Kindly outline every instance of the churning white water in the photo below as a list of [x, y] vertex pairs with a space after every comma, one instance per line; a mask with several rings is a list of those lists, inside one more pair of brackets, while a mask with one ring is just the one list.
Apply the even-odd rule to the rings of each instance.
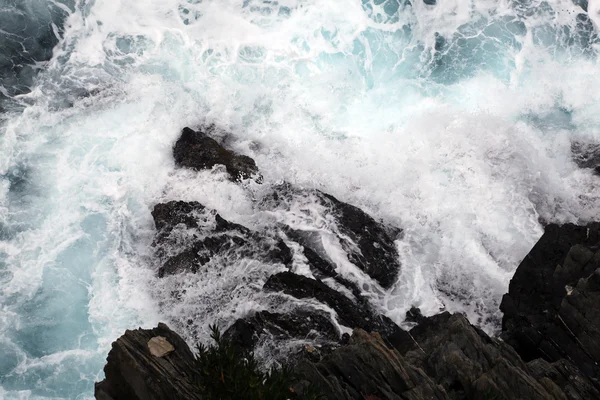
[[[260, 226], [262, 213], [251, 199], [260, 188], [235, 185], [216, 172], [195, 173], [174, 169], [171, 149], [182, 128], [211, 122], [234, 133], [231, 146], [255, 159], [268, 185], [282, 180], [323, 190], [405, 230], [399, 246], [403, 268], [394, 288], [374, 296], [380, 308], [400, 324], [408, 307], [418, 306], [428, 315], [443, 309], [462, 312], [489, 331], [497, 330], [499, 302], [517, 265], [543, 232], [538, 219], [556, 222], [583, 222], [594, 218], [600, 211], [598, 177], [572, 163], [571, 140], [600, 141], [600, 69], [598, 63], [598, 0], [588, 2], [589, 13], [567, 0], [438, 0], [436, 5], [398, 0], [79, 0], [74, 3], [46, 0], [26, 3], [43, 8], [46, 3], [68, 12], [60, 42], [29, 93], [15, 97], [3, 115], [0, 136], [0, 398], [91, 398], [111, 342], [127, 329], [186, 319], [181, 310], [210, 318], [220, 314], [193, 300], [177, 310], [162, 306], [168, 288], [161, 287], [152, 260], [153, 221], [149, 212], [157, 202], [174, 199], [195, 200], [218, 211], [227, 219], [253, 227]], [[199, 278], [198, 291], [210, 290], [211, 283]], [[0, 14], [13, 2], [0, 0]]]

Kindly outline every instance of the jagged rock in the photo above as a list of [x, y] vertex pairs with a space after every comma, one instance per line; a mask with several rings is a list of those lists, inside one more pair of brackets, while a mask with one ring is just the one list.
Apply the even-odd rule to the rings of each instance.
[[329, 318], [322, 313], [306, 310], [296, 310], [287, 314], [271, 313], [267, 311], [258, 312], [253, 315], [243, 319], [239, 319], [230, 327], [225, 332], [223, 336], [229, 340], [239, 345], [246, 350], [251, 350], [255, 345], [263, 334], [268, 334], [272, 340], [278, 340], [294, 338], [299, 339], [310, 339], [315, 343], [321, 339], [325, 341], [334, 342], [339, 341], [339, 334]]
[[322, 257], [315, 251], [309, 247], [305, 245], [303, 249], [303, 253], [307, 260], [312, 273], [319, 278], [334, 278], [338, 276], [336, 272], [335, 266], [330, 262]]
[[335, 266], [330, 261], [323, 258], [315, 251], [305, 245], [303, 248], [303, 253], [307, 260], [311, 272], [317, 279], [321, 280], [331, 278], [337, 283], [349, 290], [357, 301], [362, 304], [367, 304], [368, 300], [363, 296], [360, 289], [356, 283], [349, 280], [336, 273]]
[[[197, 386], [194, 384], [196, 367], [195, 358], [185, 341], [161, 322], [158, 327], [150, 330], [139, 329], [135, 330], [129, 330], [112, 344], [104, 370], [106, 378], [95, 385], [95, 397], [100, 400], [156, 400], [179, 399], [201, 399]], [[163, 337], [174, 349], [160, 357], [152, 355], [147, 343], [156, 337]]]
[[226, 149], [215, 140], [207, 135], [204, 130], [195, 131], [187, 127], [183, 129], [181, 137], [177, 141], [173, 150], [174, 159], [177, 166], [199, 170], [210, 169], [218, 164], [224, 165], [232, 180], [238, 180], [250, 178], [254, 176], [259, 176], [259, 171], [253, 159], [247, 156], [237, 154], [234, 152]]
[[[411, 399], [415, 400], [436, 399], [564, 399], [583, 400], [600, 398], [600, 394], [572, 363], [566, 360], [550, 363], [540, 358], [525, 364], [509, 345], [488, 336], [481, 330], [471, 325], [463, 315], [445, 313], [424, 319], [393, 348], [377, 332], [369, 333], [356, 328], [345, 345], [324, 352], [313, 346], [303, 346], [302, 357], [287, 359], [294, 367], [294, 391], [301, 396], [309, 388], [317, 389], [325, 399], [347, 400], [380, 399]], [[200, 399], [196, 373], [201, 368], [183, 340], [162, 323], [157, 329], [128, 331], [114, 343], [105, 367], [106, 379], [96, 385], [96, 398], [103, 400], [136, 399]], [[286, 324], [289, 334], [299, 319], [263, 312], [249, 319], [251, 325], [256, 324], [277, 329]], [[172, 345], [173, 350], [154, 357], [147, 344], [158, 336]], [[311, 325], [300, 321], [303, 326], [299, 329], [310, 333]], [[226, 334], [224, 338], [237, 339]]]
[[[350, 261], [363, 271], [381, 284], [384, 288], [388, 288], [395, 283], [401, 266], [395, 242], [401, 233], [400, 229], [378, 222], [359, 208], [341, 201], [330, 195], [317, 190], [300, 189], [286, 183], [276, 187], [272, 193], [264, 198], [261, 203], [263, 208], [270, 209], [282, 208], [292, 212], [292, 205], [303, 204], [320, 204], [325, 210], [335, 221], [337, 231], [335, 232]], [[320, 250], [314, 247], [315, 240], [313, 232], [307, 232], [303, 235], [303, 231], [297, 230], [293, 232], [295, 239], [318, 254]]]
[[[514, 349], [501, 341], [489, 337], [486, 333], [471, 325], [463, 315], [446, 313], [422, 319], [419, 325], [409, 332], [414, 342], [402, 342], [399, 349], [410, 364], [423, 370], [437, 383], [441, 384], [451, 398], [480, 399], [488, 398], [503, 399], [550, 399], [554, 398], [571, 399], [582, 398], [568, 394], [562, 389], [567, 387], [561, 380], [562, 386], [554, 382], [556, 372], [551, 370], [556, 367], [548, 364], [543, 367], [534, 368], [524, 363]], [[580, 389], [584, 387], [590, 393], [595, 393], [588, 381], [574, 370], [570, 376], [573, 381], [579, 381], [584, 383], [571, 385], [570, 389]]]
[[156, 205], [151, 213], [154, 220], [156, 229], [163, 234], [169, 234], [175, 226], [182, 224], [189, 228], [196, 228], [198, 225], [198, 216], [204, 214], [205, 210], [204, 206], [198, 202], [171, 201], [167, 203], [161, 203]]
[[596, 399], [600, 398], [600, 394], [590, 381], [582, 375], [581, 371], [576, 368], [573, 364], [566, 360], [562, 360], [552, 363], [542, 359], [537, 359], [526, 364], [530, 374], [546, 387], [549, 391], [558, 386], [564, 395], [557, 394], [554, 398], [564, 398], [578, 400]]
[[599, 247], [600, 237], [600, 224], [595, 223], [585, 226], [579, 226], [568, 224], [562, 226], [552, 225], [547, 226], [545, 233], [520, 265], [511, 281], [508, 294], [504, 296], [500, 309], [504, 312], [502, 338], [513, 347], [526, 362], [540, 357], [550, 362], [560, 361], [564, 358], [575, 364], [583, 373], [591, 379], [596, 388], [600, 388], [600, 369], [598, 365], [600, 358], [600, 315], [597, 310], [600, 299], [599, 281], [600, 255]]
[[289, 272], [283, 272], [271, 276], [264, 285], [264, 290], [277, 291], [301, 299], [315, 299], [327, 305], [336, 311], [338, 321], [343, 325], [352, 328], [360, 328], [369, 331], [377, 331], [387, 340], [393, 344], [399, 341], [407, 340], [405, 332], [386, 316], [377, 314], [369, 307], [368, 303], [350, 299], [343, 294], [331, 288], [321, 281], [309, 278]]
[[316, 364], [308, 361], [304, 361], [298, 364], [294, 371], [301, 378], [295, 388], [301, 394], [306, 387], [319, 387], [326, 399], [354, 399], [358, 400], [371, 399], [449, 399], [444, 390], [427, 376], [421, 369], [412, 366], [394, 349], [388, 347], [378, 333], [369, 334], [363, 330], [357, 329], [353, 334], [348, 345], [339, 348]]
[[155, 242], [158, 256], [162, 262], [159, 272], [159, 277], [184, 272], [198, 272], [200, 268], [209, 262], [217, 255], [221, 256], [229, 255], [231, 259], [248, 258], [255, 258], [275, 263], [289, 264], [293, 260], [291, 251], [280, 238], [266, 236], [253, 231], [241, 225], [227, 221], [214, 211], [207, 209], [197, 202], [172, 201], [156, 205], [152, 213], [157, 231]]

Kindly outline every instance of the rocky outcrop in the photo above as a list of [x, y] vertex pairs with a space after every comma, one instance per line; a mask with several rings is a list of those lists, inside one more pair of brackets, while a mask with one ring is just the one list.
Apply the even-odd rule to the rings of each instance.
[[240, 180], [259, 176], [258, 169], [253, 159], [247, 156], [238, 154], [225, 148], [214, 139], [208, 136], [210, 132], [211, 128], [202, 129], [195, 131], [187, 127], [184, 128], [181, 136], [175, 144], [173, 151], [175, 162], [177, 166], [199, 170], [210, 169], [219, 164], [224, 166], [232, 180]]
[[414, 341], [404, 343], [401, 349], [407, 360], [427, 373], [434, 381], [443, 386], [450, 398], [481, 399], [487, 398], [506, 399], [536, 399], [569, 398], [576, 399], [593, 398], [599, 394], [576, 368], [566, 374], [572, 381], [568, 384], [549, 371], [555, 372], [560, 366], [550, 364], [542, 360], [537, 360], [531, 365], [524, 362], [512, 347], [500, 340], [492, 338], [476, 327], [471, 325], [463, 315], [457, 314], [443, 313], [423, 320], [409, 332]]
[[300, 395], [306, 387], [318, 387], [325, 398], [330, 399], [449, 399], [444, 389], [433, 381], [423, 370], [411, 365], [407, 361], [397, 350], [388, 347], [378, 333], [368, 333], [361, 329], [354, 331], [348, 345], [338, 349], [317, 363], [306, 361], [299, 363], [295, 369], [300, 379], [294, 388]]
[[600, 368], [598, 364], [600, 357], [600, 315], [597, 311], [600, 298], [600, 224], [595, 223], [585, 226], [578, 226], [569, 224], [561, 226], [549, 225], [541, 239], [521, 264], [511, 282], [508, 293], [503, 298], [501, 309], [504, 313], [502, 338], [515, 349], [525, 361], [541, 358], [550, 362], [556, 362], [564, 359], [572, 363], [594, 382], [595, 386], [600, 387]]
[[[316, 359], [311, 358], [310, 354], [292, 357], [294, 371], [293, 392], [301, 398], [307, 389], [317, 390], [323, 398], [356, 400], [371, 399], [507, 399], [599, 399], [600, 394], [587, 378], [567, 360], [550, 363], [540, 358], [526, 364], [511, 347], [502, 341], [491, 338], [479, 329], [471, 325], [463, 315], [445, 313], [425, 319], [393, 347], [378, 333], [356, 329], [346, 343]], [[96, 386], [96, 396], [100, 399], [182, 399], [199, 398], [198, 389], [193, 386], [195, 372], [198, 368], [185, 344], [162, 324], [157, 329], [129, 331], [113, 345], [105, 370], [107, 378]], [[276, 322], [275, 332], [282, 323], [282, 316], [261, 313], [248, 323], [273, 329], [272, 322]], [[312, 317], [300, 315], [287, 320], [289, 330], [299, 329], [309, 333], [311, 327], [304, 323]], [[160, 341], [172, 343], [172, 349], [160, 346], [159, 356], [153, 354], [149, 345], [159, 335], [165, 335]], [[306, 348], [311, 354], [316, 349]]]
[[378, 334], [355, 330], [348, 346], [340, 348], [317, 363], [303, 361], [296, 367], [300, 377], [298, 392], [305, 386], [318, 385], [327, 399], [508, 399], [586, 399], [599, 398], [600, 394], [577, 369], [563, 363], [551, 364], [541, 360], [526, 364], [510, 346], [489, 336], [469, 323], [463, 315], [444, 313], [424, 320], [409, 332], [413, 339], [393, 348], [388, 347]]
[[107, 359], [107, 363], [104, 369], [105, 379], [95, 385], [95, 397], [99, 400], [137, 400], [202, 399], [194, 382], [197, 371], [195, 357], [183, 339], [163, 324], [159, 324], [157, 328], [149, 330], [140, 329], [128, 331], [113, 343]]

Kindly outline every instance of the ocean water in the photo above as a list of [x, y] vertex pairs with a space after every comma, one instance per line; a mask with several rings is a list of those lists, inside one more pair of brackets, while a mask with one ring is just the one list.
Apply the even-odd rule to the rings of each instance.
[[[600, 142], [600, 1], [553, 0], [439, 0], [433, 5], [407, 0], [0, 0], [0, 357], [0, 399], [92, 399], [94, 382], [103, 378], [102, 368], [111, 342], [126, 330], [163, 321], [178, 327], [187, 338], [206, 338], [206, 326], [215, 320], [224, 323], [270, 302], [249, 288], [280, 266], [246, 265], [243, 260], [225, 265], [228, 274], [187, 277], [188, 295], [175, 305], [170, 295], [177, 279], [158, 280], [151, 245], [155, 228], [149, 211], [157, 202], [175, 199], [199, 201], [229, 219], [256, 229], [268, 229], [275, 222], [298, 224], [327, 233], [335, 229], [322, 220], [319, 207], [310, 202], [288, 212], [262, 211], [253, 199], [281, 180], [325, 191], [405, 230], [397, 244], [403, 266], [397, 283], [389, 290], [380, 289], [351, 266], [334, 240], [323, 242], [335, 255], [340, 272], [357, 280], [379, 309], [401, 324], [407, 309], [414, 305], [431, 315], [442, 309], [467, 313], [471, 321], [492, 333], [499, 329], [499, 302], [517, 265], [544, 231], [539, 221], [586, 222], [600, 213], [599, 178], [571, 161], [571, 141]], [[256, 159], [266, 183], [234, 185], [219, 171], [194, 172], [175, 169], [170, 149], [183, 127], [213, 123], [231, 132], [229, 146]], [[252, 283], [245, 280], [247, 270], [262, 271]], [[193, 331], [183, 322], [194, 316]], [[302, 260], [296, 260], [295, 269], [302, 272]], [[236, 296], [225, 296], [234, 286]]]

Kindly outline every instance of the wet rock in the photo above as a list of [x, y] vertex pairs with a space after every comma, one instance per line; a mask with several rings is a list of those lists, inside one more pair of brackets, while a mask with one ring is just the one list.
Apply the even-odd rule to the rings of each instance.
[[596, 312], [600, 294], [598, 282], [600, 281], [600, 224], [594, 223], [586, 226], [579, 226], [568, 224], [562, 226], [548, 225], [542, 237], [519, 266], [510, 284], [509, 291], [502, 299], [501, 309], [504, 313], [502, 338], [513, 347], [526, 362], [541, 357], [549, 362], [557, 362], [565, 359], [571, 362], [599, 388], [600, 370], [597, 363], [600, 359], [600, 313]]
[[29, 92], [33, 86], [38, 71], [44, 66], [44, 62], [51, 59], [54, 47], [58, 44], [64, 31], [63, 25], [69, 14], [68, 7], [63, 0], [55, 2], [4, 2], [0, 16], [0, 47], [2, 51], [0, 55], [0, 103], [0, 111], [6, 99], [21, 94]]
[[315, 251], [305, 245], [303, 248], [303, 253], [307, 260], [311, 272], [317, 279], [322, 280], [330, 278], [338, 284], [352, 293], [354, 297], [359, 303], [364, 304], [368, 303], [367, 299], [363, 297], [361, 291], [356, 283], [349, 280], [336, 273], [335, 266], [330, 261], [324, 258]]
[[339, 341], [339, 334], [327, 315], [316, 311], [304, 310], [295, 310], [289, 313], [283, 314], [264, 311], [258, 312], [253, 315], [243, 319], [239, 319], [230, 327], [224, 332], [224, 337], [241, 346], [243, 349], [250, 350], [254, 347], [262, 335], [268, 335], [270, 339], [275, 341], [289, 339], [302, 339], [311, 340], [313, 344], [321, 341], [330, 342], [335, 342]]
[[187, 127], [183, 129], [182, 134], [175, 144], [173, 151], [175, 162], [177, 166], [199, 170], [210, 169], [219, 164], [224, 165], [232, 180], [238, 180], [250, 178], [254, 176], [258, 177], [259, 171], [253, 159], [247, 156], [238, 154], [225, 148], [215, 140], [207, 135], [209, 134], [203, 130], [195, 131]]
[[271, 276], [264, 285], [265, 290], [281, 292], [299, 299], [314, 299], [329, 306], [336, 311], [338, 321], [343, 325], [350, 328], [360, 328], [371, 332], [375, 331], [380, 333], [387, 341], [393, 344], [407, 339], [407, 334], [392, 321], [384, 315], [379, 315], [371, 309], [367, 303], [348, 298], [343, 294], [331, 288], [321, 281], [309, 278], [289, 272], [283, 272]]
[[[195, 358], [184, 340], [165, 325], [161, 323], [158, 327], [150, 330], [139, 329], [135, 330], [129, 330], [112, 344], [104, 371], [107, 378], [95, 385], [95, 397], [100, 400], [156, 400], [179, 399], [202, 399], [194, 382], [196, 369]], [[152, 354], [147, 343], [160, 336], [174, 349], [159, 357]]]
[[161, 203], [156, 205], [151, 213], [158, 233], [157, 242], [164, 240], [172, 231], [177, 225], [182, 225], [189, 229], [198, 228], [198, 218], [205, 214], [205, 207], [198, 202], [171, 201], [167, 203]]
[[580, 142], [574, 141], [571, 145], [571, 151], [572, 157], [575, 163], [581, 168], [594, 169], [595, 173], [600, 173], [600, 144]]
[[583, 10], [587, 12], [588, 8], [588, 0], [573, 0], [573, 3], [578, 6], [582, 8]]
[[406, 318], [405, 318], [407, 322], [411, 322], [418, 323], [422, 322], [425, 318], [422, 314], [420, 309], [416, 307], [411, 307], [411, 309], [410, 310], [406, 312]]
[[215, 256], [226, 257], [231, 261], [243, 258], [253, 258], [274, 263], [280, 263], [287, 265], [293, 260], [291, 251], [280, 238], [260, 234], [241, 225], [226, 220], [214, 211], [207, 209], [197, 202], [172, 201], [156, 205], [152, 213], [157, 231], [155, 242], [156, 252], [162, 265], [159, 269], [159, 277], [185, 272], [198, 272], [200, 268], [211, 261]]
[[320, 278], [329, 278], [338, 276], [334, 265], [330, 261], [325, 259], [319, 255], [316, 251], [312, 250], [310, 247], [304, 246], [303, 253], [307, 260], [312, 273], [316, 276]]
[[[330, 195], [320, 192], [323, 201], [336, 218], [340, 230], [351, 239], [352, 243], [342, 241], [350, 261], [360, 268], [387, 289], [396, 281], [400, 268], [399, 256], [394, 242], [401, 230], [391, 228], [379, 223], [359, 208], [340, 201]], [[357, 245], [358, 250], [353, 247]]]
[[[395, 283], [400, 269], [399, 257], [395, 243], [402, 231], [396, 228], [377, 221], [359, 208], [340, 201], [330, 195], [317, 190], [300, 189], [286, 183], [276, 187], [272, 193], [264, 198], [261, 203], [263, 208], [270, 209], [285, 209], [291, 212], [295, 212], [292, 207], [298, 208], [298, 204], [318, 204], [324, 208], [326, 213], [325, 217], [330, 216], [335, 220], [335, 232], [350, 261], [367, 274], [381, 284], [384, 288], [388, 288]], [[310, 248], [318, 254], [318, 250], [311, 245], [300, 242]], [[296, 229], [296, 236], [302, 237], [302, 231]], [[313, 232], [307, 232], [306, 235], [313, 236]], [[315, 238], [310, 237], [310, 241], [314, 242]]]

